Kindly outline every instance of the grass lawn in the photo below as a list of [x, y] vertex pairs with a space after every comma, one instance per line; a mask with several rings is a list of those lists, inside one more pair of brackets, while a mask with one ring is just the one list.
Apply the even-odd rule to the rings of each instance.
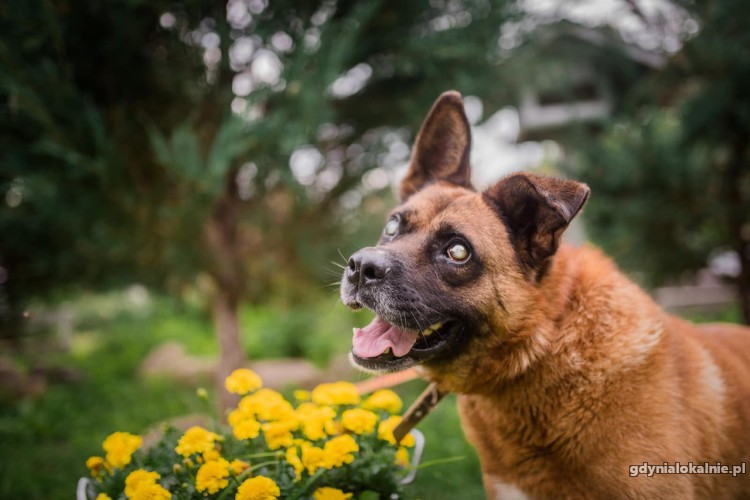
[[[418, 427], [425, 436], [426, 446], [421, 462], [426, 465], [430, 462], [456, 457], [460, 460], [428, 466], [418, 471], [416, 478], [409, 491], [414, 497], [426, 500], [435, 499], [482, 499], [484, 496], [478, 458], [474, 450], [467, 442], [461, 429], [456, 403], [455, 395], [448, 395], [425, 419]], [[426, 385], [424, 382], [413, 382], [398, 390], [407, 405], [411, 403]]]
[[[141, 380], [136, 375], [137, 367], [147, 352], [160, 341], [173, 338], [182, 341], [192, 354], [210, 354], [215, 352], [209, 321], [198, 313], [162, 302], [149, 314], [135, 314], [114, 310], [104, 314], [90, 312], [77, 322], [71, 351], [28, 354], [15, 361], [30, 367], [41, 360], [45, 365], [73, 367], [83, 375], [76, 383], [54, 384], [40, 396], [19, 401], [0, 400], [0, 499], [70, 499], [74, 494], [77, 479], [87, 473], [84, 463], [87, 457], [101, 453], [101, 442], [111, 431], [120, 430], [138, 433], [163, 419], [205, 410], [195, 393], [196, 386], [186, 386], [164, 380]], [[479, 499], [484, 497], [476, 454], [466, 441], [461, 430], [454, 397], [450, 395], [420, 426], [427, 443], [422, 463], [456, 457], [460, 460], [430, 466], [420, 470], [408, 492], [417, 499]], [[300, 353], [321, 363], [348, 350], [351, 322], [365, 323], [346, 312], [328, 305], [319, 317], [308, 312], [290, 320], [269, 311], [242, 311], [247, 335], [257, 335], [250, 347], [251, 352], [261, 353], [263, 338], [275, 338], [270, 355], [283, 355], [285, 348], [277, 337], [300, 335], [306, 337], [292, 345]], [[410, 404], [425, 386], [425, 382], [415, 381], [398, 388], [406, 405]], [[737, 311], [732, 311], [719, 319], [738, 320]], [[716, 316], [703, 316], [701, 320], [715, 320]], [[210, 380], [203, 386], [211, 388]]]

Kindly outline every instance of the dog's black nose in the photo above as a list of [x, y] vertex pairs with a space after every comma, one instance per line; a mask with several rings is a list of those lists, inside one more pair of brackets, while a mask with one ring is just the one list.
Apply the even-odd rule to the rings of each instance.
[[348, 263], [347, 278], [351, 283], [361, 287], [375, 284], [385, 278], [389, 268], [389, 260], [385, 251], [374, 248], [365, 248], [353, 254]]

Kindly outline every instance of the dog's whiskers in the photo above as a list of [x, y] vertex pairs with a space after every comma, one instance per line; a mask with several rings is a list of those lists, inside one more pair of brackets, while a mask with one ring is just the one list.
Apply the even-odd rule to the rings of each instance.
[[343, 265], [335, 261], [330, 261], [330, 263], [339, 268], [342, 270], [348, 269], [346, 265]]
[[330, 267], [324, 267], [324, 271], [328, 274], [339, 277], [342, 275], [341, 270], [329, 268]]
[[423, 330], [418, 318], [417, 317], [414, 313], [414, 312], [410, 310], [408, 311], [414, 319], [415, 323], [417, 326], [420, 332]]
[[337, 251], [343, 260], [344, 264], [344, 268], [348, 265], [349, 259], [343, 255], [343, 254], [339, 248], [337, 248]]

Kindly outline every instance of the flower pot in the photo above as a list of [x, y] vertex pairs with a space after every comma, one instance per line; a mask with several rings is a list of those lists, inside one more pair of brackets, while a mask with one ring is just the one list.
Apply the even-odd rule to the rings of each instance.
[[76, 490], [76, 500], [90, 500], [95, 498], [96, 496], [93, 486], [89, 478], [83, 478], [79, 479]]

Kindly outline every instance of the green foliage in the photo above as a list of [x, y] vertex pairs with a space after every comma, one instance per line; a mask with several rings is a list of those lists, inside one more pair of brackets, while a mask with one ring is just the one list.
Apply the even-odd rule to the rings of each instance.
[[[77, 0], [62, 3], [36, 0], [7, 4], [0, 13], [0, 194], [11, 192], [17, 201], [0, 212], [0, 233], [13, 235], [0, 247], [0, 264], [10, 275], [0, 295], [7, 297], [0, 313], [11, 334], [30, 299], [73, 284], [103, 287], [136, 281], [178, 292], [203, 272], [252, 302], [263, 302], [283, 274], [296, 283], [289, 296], [319, 283], [319, 277], [301, 262], [311, 249], [330, 260], [337, 256], [333, 243], [341, 228], [339, 197], [359, 188], [361, 175], [377, 164], [383, 126], [416, 125], [432, 99], [448, 86], [483, 94], [501, 86], [487, 64], [493, 57], [499, 24], [513, 14], [505, 1], [428, 2], [273, 1], [241, 22], [228, 20], [226, 4], [191, 0], [136, 2]], [[253, 44], [253, 53], [274, 54], [281, 71], [277, 82], [255, 82], [250, 96], [234, 95], [231, 84], [236, 75], [249, 72], [254, 61], [231, 62], [230, 49], [239, 38]], [[316, 146], [324, 158], [320, 169], [334, 172], [339, 181], [323, 190], [300, 184], [288, 167], [290, 153], [305, 144]], [[331, 94], [332, 82], [360, 63], [372, 69], [368, 83], [354, 94]], [[241, 197], [236, 186], [243, 164], [254, 169], [247, 186], [250, 196]], [[210, 223], [221, 229], [220, 247], [206, 241]], [[282, 34], [291, 40], [286, 49], [274, 48], [273, 37]], [[357, 154], [345, 153], [353, 142], [362, 146]], [[325, 125], [339, 130], [336, 134], [319, 134]], [[232, 102], [247, 112], [231, 113]], [[270, 248], [260, 264], [254, 257]]]
[[727, 238], [727, 232], [717, 215], [721, 195], [717, 189], [715, 177], [706, 176], [705, 168], [707, 157], [699, 150], [686, 150], [683, 143], [679, 122], [671, 113], [651, 111], [636, 122], [623, 121], [616, 124], [597, 141], [589, 145], [579, 164], [582, 169], [575, 174], [592, 188], [592, 196], [585, 211], [592, 238], [601, 245], [627, 269], [640, 272], [650, 286], [679, 275], [687, 269], [696, 269], [706, 264], [707, 253]]
[[161, 381], [139, 381], [133, 377], [141, 349], [137, 344], [138, 335], [131, 325], [123, 324], [122, 328], [110, 327], [108, 332], [119, 339], [110, 341], [103, 339], [98, 348], [88, 356], [67, 360], [68, 365], [83, 371], [85, 379], [72, 385], [53, 385], [39, 398], [29, 399], [12, 405], [7, 402], [0, 403], [0, 453], [13, 459], [0, 462], [0, 496], [7, 498], [70, 498], [75, 490], [76, 478], [85, 474], [81, 466], [89, 456], [97, 453], [103, 438], [113, 427], [138, 432], [163, 419], [202, 410], [192, 389]]
[[351, 314], [340, 305], [332, 300], [311, 302], [295, 308], [268, 307], [270, 306], [246, 307], [241, 310], [240, 319], [245, 335], [245, 345], [249, 353], [256, 357], [274, 358], [289, 357], [302, 357], [325, 367], [334, 355], [348, 351], [350, 344], [348, 335], [354, 325], [367, 324], [366, 313]]
[[750, 34], [742, 22], [750, 12], [750, 7], [742, 0], [722, 0], [704, 4], [700, 3], [686, 5], [687, 9], [693, 13], [702, 25], [698, 35], [686, 42], [681, 54], [668, 69], [668, 85], [679, 79], [688, 79], [696, 86], [685, 95], [681, 103], [684, 132], [687, 141], [726, 147], [738, 140], [750, 136], [750, 97], [746, 91], [746, 83], [750, 77], [750, 55], [746, 49], [750, 43]]
[[714, 323], [718, 322], [731, 323], [743, 323], [742, 314], [738, 306], [733, 306], [731, 307], [716, 310], [698, 311], [692, 312], [685, 315], [689, 320], [698, 323]]
[[750, 5], [736, 0], [722, 0], [708, 3], [679, 2], [700, 25], [700, 29], [668, 62], [667, 66], [657, 75], [645, 78], [631, 89], [628, 102], [635, 105], [621, 109], [619, 115], [607, 126], [601, 140], [579, 142], [580, 168], [573, 173], [591, 185], [592, 197], [586, 212], [594, 239], [615, 255], [630, 270], [643, 272], [650, 285], [676, 278], [705, 266], [713, 252], [732, 250], [739, 258], [741, 272], [737, 279], [745, 320], [750, 322], [750, 155], [750, 96], [746, 90], [750, 69], [749, 36], [742, 22], [750, 13]]

